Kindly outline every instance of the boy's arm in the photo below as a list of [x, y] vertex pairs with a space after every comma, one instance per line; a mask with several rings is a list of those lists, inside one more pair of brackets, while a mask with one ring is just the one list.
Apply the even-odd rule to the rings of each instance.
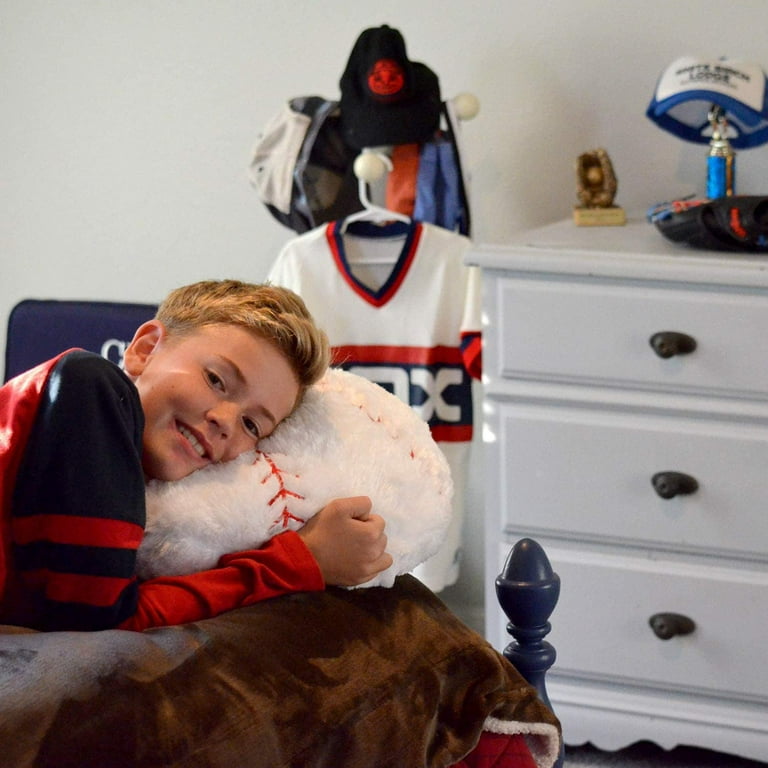
[[257, 550], [222, 556], [217, 569], [182, 577], [157, 578], [140, 584], [138, 607], [134, 615], [120, 625], [124, 629], [144, 629], [152, 626], [183, 623], [213, 616], [231, 609], [290, 592], [322, 590], [326, 583], [344, 586], [354, 586], [365, 582], [392, 565], [393, 559], [386, 551], [385, 521], [371, 511], [371, 501], [368, 496], [334, 499], [297, 532], [289, 531], [279, 535]]
[[296, 533], [290, 531], [273, 538], [260, 549], [222, 556], [218, 568], [186, 576], [157, 578], [141, 583], [138, 590], [138, 601], [135, 613], [119, 625], [121, 629], [141, 630], [151, 627], [180, 624], [209, 618], [230, 610], [291, 592], [323, 590], [325, 584], [316, 561]]
[[135, 387], [119, 369], [97, 355], [76, 350], [61, 357], [51, 370], [36, 407], [36, 415], [27, 438], [12, 493], [10, 528], [13, 568], [11, 591], [4, 602], [15, 622], [41, 629], [98, 629], [113, 626], [133, 612], [136, 604], [135, 556], [144, 528], [144, 481], [140, 457], [144, 417]]

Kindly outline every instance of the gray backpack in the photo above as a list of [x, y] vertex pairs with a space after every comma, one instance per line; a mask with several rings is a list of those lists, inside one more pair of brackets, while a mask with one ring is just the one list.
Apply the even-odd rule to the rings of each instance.
[[339, 127], [339, 102], [316, 96], [291, 98], [267, 125], [257, 140], [250, 166], [250, 179], [262, 202], [277, 220], [298, 233], [303, 233], [323, 223], [344, 217], [362, 208], [358, 194], [358, 182], [352, 167], [358, 152], [343, 141]]

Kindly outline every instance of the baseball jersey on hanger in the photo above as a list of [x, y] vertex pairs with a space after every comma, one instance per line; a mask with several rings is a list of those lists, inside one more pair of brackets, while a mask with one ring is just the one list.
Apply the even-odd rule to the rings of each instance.
[[336, 220], [290, 240], [281, 251], [267, 278], [272, 282], [290, 288], [301, 295], [318, 324], [326, 330], [334, 350], [334, 364], [382, 385], [412, 407], [427, 423], [450, 464], [455, 486], [453, 517], [446, 542], [437, 554], [417, 569], [414, 574], [436, 592], [455, 582], [458, 576], [468, 460], [473, 428], [472, 377], [480, 378], [479, 280], [476, 268], [463, 264], [470, 242], [468, 238], [433, 225], [415, 221], [379, 225], [364, 221], [353, 222], [345, 233], [342, 222]]

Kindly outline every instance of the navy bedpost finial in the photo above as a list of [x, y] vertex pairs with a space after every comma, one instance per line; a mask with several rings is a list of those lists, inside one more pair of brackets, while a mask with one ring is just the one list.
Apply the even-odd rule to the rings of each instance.
[[529, 538], [523, 538], [515, 544], [507, 559], [503, 570], [495, 582], [498, 600], [508, 619], [507, 631], [515, 639], [503, 651], [504, 655], [539, 693], [542, 700], [551, 708], [546, 689], [545, 678], [546, 673], [555, 661], [556, 653], [552, 645], [543, 639], [551, 630], [549, 618], [559, 598], [560, 586], [559, 576], [554, 573], [545, 552], [537, 542]]

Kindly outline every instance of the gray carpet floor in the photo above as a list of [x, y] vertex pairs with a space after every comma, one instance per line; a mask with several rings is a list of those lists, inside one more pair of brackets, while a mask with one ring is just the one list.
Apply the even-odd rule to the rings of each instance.
[[[691, 747], [680, 747], [667, 751], [649, 742], [639, 742], [624, 749], [614, 752], [603, 752], [588, 744], [580, 746], [566, 746], [565, 759], [565, 768], [768, 768], [768, 763], [750, 760]], [[768, 745], [766, 745], [766, 760], [768, 760]]]

